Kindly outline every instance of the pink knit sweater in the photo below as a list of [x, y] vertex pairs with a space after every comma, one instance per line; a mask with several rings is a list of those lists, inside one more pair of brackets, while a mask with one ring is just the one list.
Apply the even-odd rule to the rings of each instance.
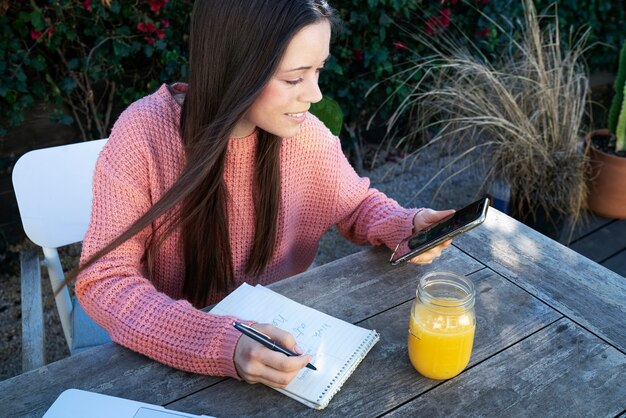
[[[318, 119], [309, 114], [298, 135], [284, 140], [281, 151], [281, 193], [275, 254], [260, 277], [249, 277], [244, 272], [254, 238], [254, 211], [252, 191], [256, 134], [231, 140], [228, 149], [224, 177], [230, 197], [228, 208], [229, 230], [236, 283], [268, 284], [306, 270], [316, 255], [319, 239], [326, 230], [336, 223], [341, 234], [355, 243], [393, 246], [411, 232], [414, 210], [407, 210], [369, 186], [369, 180], [358, 176], [343, 155], [339, 142]], [[234, 349], [241, 334], [231, 326], [233, 318], [216, 316], [198, 310], [182, 298], [184, 271], [180, 231], [171, 234], [159, 249], [154, 260], [152, 277], [148, 280], [141, 259], [150, 227], [105, 256], [80, 274], [76, 284], [76, 293], [83, 308], [97, 322], [106, 329], [115, 342], [176, 368], [197, 373], [238, 377], [233, 362]], [[165, 193], [177, 179], [185, 163], [185, 155], [178, 129], [181, 108], [165, 84], [156, 92], [134, 103], [120, 116], [96, 165], [93, 188], [94, 195], [91, 222], [83, 243], [83, 261], [116, 237]], [[213, 293], [206, 302], [212, 305], [226, 295]], [[184, 90], [186, 86], [178, 84], [176, 88]]]

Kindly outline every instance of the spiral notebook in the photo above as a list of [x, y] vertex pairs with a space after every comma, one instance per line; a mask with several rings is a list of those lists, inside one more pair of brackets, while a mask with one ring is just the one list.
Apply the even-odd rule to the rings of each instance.
[[325, 408], [373, 346], [379, 339], [378, 333], [352, 324], [298, 303], [260, 285], [254, 287], [244, 283], [214, 307], [210, 312], [219, 315], [232, 315], [244, 320], [252, 320], [263, 323], [268, 323], [290, 332], [296, 339], [298, 344], [306, 353], [315, 356], [311, 362], [317, 368], [316, 372], [304, 367], [285, 389], [275, 389], [312, 408], [319, 409]]

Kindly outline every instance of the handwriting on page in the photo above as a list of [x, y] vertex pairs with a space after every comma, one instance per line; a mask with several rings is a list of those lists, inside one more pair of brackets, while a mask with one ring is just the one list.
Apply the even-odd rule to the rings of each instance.
[[292, 328], [292, 332], [295, 338], [298, 339], [299, 337], [303, 337], [305, 336], [304, 331], [306, 327], [306, 324], [302, 323], [296, 326], [297, 327]]
[[276, 327], [279, 327], [280, 329], [281, 325], [282, 325], [288, 322], [288, 321], [283, 315], [279, 314], [278, 316], [271, 320], [271, 324]]
[[329, 324], [325, 323], [324, 323], [315, 331], [314, 336], [320, 338], [321, 338], [326, 330], [330, 329], [331, 327]]
[[329, 321], [319, 321], [320, 313], [295, 303], [288, 299], [260, 286], [256, 288], [248, 285], [242, 285], [238, 292], [237, 298], [232, 295], [227, 297], [211, 311], [215, 313], [228, 315], [235, 311], [241, 319], [246, 319], [269, 323], [276, 327], [283, 329], [291, 333], [296, 339], [301, 338], [307, 339], [313, 337], [321, 338], [324, 332], [331, 328]]
[[[291, 332], [297, 340], [298, 337], [306, 337], [307, 325], [306, 323], [301, 323], [291, 328]], [[271, 324], [276, 327], [281, 328], [286, 324], [290, 322], [283, 314], [279, 313], [271, 320]], [[324, 332], [325, 331], [331, 328], [331, 327], [328, 323], [324, 323], [316, 328], [312, 334], [314, 337], [321, 338]]]

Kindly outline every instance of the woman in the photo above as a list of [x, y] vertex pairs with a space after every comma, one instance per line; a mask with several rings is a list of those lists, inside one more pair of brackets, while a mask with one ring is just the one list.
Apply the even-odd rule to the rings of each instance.
[[[191, 372], [227, 376], [284, 388], [311, 359], [310, 355], [287, 357], [264, 347], [242, 335], [230, 325], [236, 318], [211, 315], [197, 309], [217, 302], [243, 282], [267, 284], [306, 270], [314, 258], [321, 235], [335, 223], [343, 235], [354, 242], [393, 246], [414, 229], [420, 229], [452, 213], [405, 209], [369, 186], [369, 180], [357, 176], [342, 154], [339, 142], [307, 109], [322, 98], [318, 85], [318, 75], [328, 57], [333, 11], [324, 0], [196, 0], [191, 18], [189, 84], [163, 85], [157, 92], [134, 103], [120, 116], [98, 161], [94, 177], [94, 201], [90, 226], [85, 237], [76, 293], [84, 310], [108, 331], [114, 341], [168, 365]], [[254, 324], [283, 345], [301, 354], [292, 335], [269, 325]], [[416, 258], [415, 262], [431, 262], [448, 243]]]

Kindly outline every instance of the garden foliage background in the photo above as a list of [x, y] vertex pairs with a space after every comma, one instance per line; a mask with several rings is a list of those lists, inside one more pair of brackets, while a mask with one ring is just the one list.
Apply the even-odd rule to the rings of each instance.
[[[106, 137], [118, 114], [131, 102], [153, 91], [162, 83], [185, 79], [187, 62], [187, 30], [193, 0], [74, 0], [20, 1], [0, 0], [0, 139], [11, 140], [11, 129], [23, 123], [25, 113], [40, 101], [57, 104], [52, 118], [59, 123], [74, 125], [83, 139]], [[521, 17], [522, 7], [519, 0], [334, 0], [330, 3], [339, 11], [343, 24], [333, 43], [332, 56], [320, 81], [323, 92], [339, 102], [345, 115], [342, 141], [347, 148], [357, 144], [368, 120], [395, 89], [399, 93], [378, 112], [374, 122], [380, 125], [407, 92], [390, 80], [365, 95], [378, 82], [388, 79], [413, 58], [429, 53], [412, 39], [406, 30], [419, 31], [435, 38], [448, 30], [458, 30], [478, 46], [487, 57], [497, 57], [507, 39], [479, 11], [492, 19], [514, 21]], [[620, 43], [626, 35], [620, 26], [625, 14], [624, 3], [596, 0], [557, 0], [563, 37], [567, 37], [571, 28], [591, 27], [591, 42], [598, 42], [587, 56], [590, 72], [616, 68]], [[536, 0], [539, 11], [552, 1]]]

